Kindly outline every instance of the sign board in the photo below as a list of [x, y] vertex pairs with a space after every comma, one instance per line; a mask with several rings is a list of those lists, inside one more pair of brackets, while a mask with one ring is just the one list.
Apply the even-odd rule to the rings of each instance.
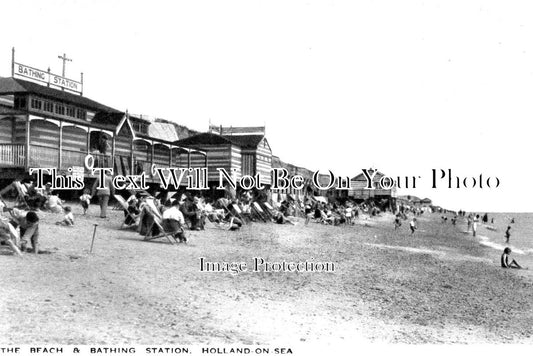
[[58, 87], [79, 93], [83, 93], [83, 83], [69, 79], [62, 76], [51, 73], [47, 71], [40, 70], [20, 63], [14, 62], [14, 71], [13, 75], [15, 75], [27, 78]]

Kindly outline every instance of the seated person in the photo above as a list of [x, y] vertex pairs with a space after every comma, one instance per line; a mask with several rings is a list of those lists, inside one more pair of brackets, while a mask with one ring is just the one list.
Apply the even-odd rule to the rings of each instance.
[[502, 256], [501, 257], [501, 267], [504, 268], [515, 268], [520, 269], [522, 268], [514, 259], [510, 260], [511, 249], [508, 247], [506, 247], [503, 252]]
[[189, 196], [182, 204], [180, 208], [181, 211], [184, 216], [184, 218], [189, 219], [191, 223], [191, 227], [190, 225], [191, 230], [199, 230], [201, 229], [200, 224], [200, 220], [198, 216], [197, 211], [198, 210], [192, 199]]
[[178, 239], [181, 242], [187, 242], [182, 226], [185, 224], [184, 218], [182, 213], [179, 209], [179, 202], [176, 198], [172, 203], [171, 207], [165, 210], [162, 215], [162, 226], [166, 232], [174, 232], [174, 237]]
[[140, 223], [138, 228], [140, 234], [148, 237], [155, 235], [159, 235], [161, 232], [156, 224], [154, 224], [155, 219], [161, 220], [161, 216], [160, 213], [155, 206], [155, 204], [152, 197], [148, 197], [144, 199], [144, 200], [139, 218]]
[[278, 224], [283, 224], [287, 223], [293, 225], [295, 225], [295, 223], [294, 223], [287, 218], [280, 212], [279, 211], [275, 213], [274, 217], [274, 221]]
[[48, 199], [46, 206], [48, 209], [55, 213], [59, 213], [62, 212], [62, 203], [63, 203], [57, 194], [57, 192], [52, 192]]
[[130, 200], [128, 204], [127, 213], [125, 210], [124, 213], [125, 218], [124, 223], [124, 225], [129, 226], [137, 225], [139, 220], [138, 218], [140, 213], [140, 211], [137, 207], [137, 200]]
[[67, 206], [65, 206], [64, 209], [65, 215], [63, 220], [55, 223], [57, 224], [55, 225], [72, 226], [74, 225], [74, 218], [71, 207]]

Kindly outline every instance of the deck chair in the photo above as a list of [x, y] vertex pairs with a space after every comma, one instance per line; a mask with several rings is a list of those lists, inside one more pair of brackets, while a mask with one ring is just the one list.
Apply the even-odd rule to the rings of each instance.
[[[184, 233], [184, 231], [182, 227], [177, 231], [167, 231], [163, 228], [162, 224], [162, 220], [161, 220], [156, 217], [155, 218], [152, 225], [152, 226], [149, 227], [147, 235], [145, 235], [144, 239], [145, 241], [149, 241], [161, 238], [167, 238], [170, 243], [174, 245], [179, 243], [179, 242], [174, 235], [179, 232]], [[160, 233], [156, 235], [149, 235], [152, 230], [154, 224], [158, 228], [160, 232]]]
[[258, 216], [262, 221], [266, 222], [270, 220], [270, 218], [261, 207], [258, 203], [259, 202], [253, 202], [251, 206], [252, 208], [252, 212], [254, 212], [256, 216]]
[[30, 210], [30, 206], [28, 204], [26, 200], [27, 194], [26, 187], [23, 187], [22, 183], [18, 181], [15, 181], [12, 183], [16, 190], [17, 194], [16, 202], [15, 204], [24, 208]]
[[0, 240], [1, 240], [7, 243], [7, 245], [11, 248], [14, 253], [20, 257], [22, 257], [22, 253], [21, 252], [17, 246], [20, 240], [20, 237], [18, 231], [11, 224], [7, 219], [0, 218], [0, 228], [4, 228], [3, 229], [8, 231], [9, 235], [9, 237], [0, 234]]
[[275, 213], [277, 210], [272, 207], [268, 202], [264, 202], [260, 204], [264, 209], [263, 209], [271, 219], [274, 217]]
[[235, 214], [234, 215], [240, 219], [243, 223], [243, 224], [247, 224], [246, 221], [243, 216], [243, 212], [242, 211], [238, 205], [232, 203], [231, 206], [232, 207]]
[[[122, 196], [118, 195], [114, 196], [118, 203], [120, 207], [126, 214], [129, 217], [135, 222], [135, 227], [139, 222], [139, 218], [130, 213], [128, 209], [128, 205]], [[121, 229], [123, 229], [126, 221], [124, 220], [120, 228]]]

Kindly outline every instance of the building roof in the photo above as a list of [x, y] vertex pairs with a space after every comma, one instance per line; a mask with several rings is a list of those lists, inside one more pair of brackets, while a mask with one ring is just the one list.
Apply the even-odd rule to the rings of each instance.
[[224, 135], [221, 137], [223, 137], [229, 140], [238, 146], [242, 147], [243, 148], [256, 148], [263, 139], [265, 135]]
[[195, 135], [189, 137], [178, 141], [177, 144], [182, 145], [188, 146], [193, 145], [202, 145], [233, 144], [242, 148], [256, 148], [265, 136], [261, 135], [240, 135], [236, 136], [228, 135], [223, 135], [223, 136], [213, 133], [206, 132], [208, 133], [202, 133]]
[[207, 145], [230, 144], [233, 142], [224, 137], [216, 134], [210, 133], [199, 133], [201, 134], [194, 135], [175, 142], [177, 145], [184, 146]]
[[172, 142], [179, 140], [178, 134], [174, 125], [170, 123], [156, 122], [152, 122], [148, 127], [148, 136], [157, 139]]
[[56, 100], [58, 100], [97, 111], [102, 111], [112, 113], [118, 113], [120, 111], [104, 105], [80, 95], [78, 95], [65, 91], [60, 90], [17, 78], [0, 78], [0, 94], [30, 93]]

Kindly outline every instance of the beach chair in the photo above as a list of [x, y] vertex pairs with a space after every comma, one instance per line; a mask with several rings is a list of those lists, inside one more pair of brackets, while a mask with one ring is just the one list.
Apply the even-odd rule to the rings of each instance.
[[[177, 233], [184, 233], [184, 229], [180, 226], [179, 230], [173, 231], [167, 231], [163, 228], [162, 223], [162, 221], [156, 217], [155, 216], [154, 222], [153, 220], [152, 226], [149, 227], [148, 232], [145, 236], [144, 239], [145, 241], [149, 241], [161, 238], [167, 238], [167, 239], [170, 243], [174, 245], [179, 243], [179, 242], [174, 235]], [[154, 225], [159, 229], [160, 233], [156, 235], [150, 235], [151, 232], [153, 228], [153, 224]]]
[[264, 202], [259, 205], [261, 205], [265, 208], [263, 210], [269, 215], [270, 219], [273, 219], [277, 210], [272, 207], [268, 202]]
[[[139, 217], [132, 215], [128, 209], [129, 207], [123, 197], [119, 195], [115, 195], [115, 198], [117, 202], [120, 207], [126, 214], [129, 217], [136, 223], [128, 226], [130, 227], [133, 226], [137, 226], [139, 222]], [[122, 224], [120, 228], [121, 229], [123, 229], [126, 222], [126, 218]]]
[[258, 203], [259, 202], [253, 202], [251, 206], [252, 206], [252, 210], [255, 214], [257, 216], [263, 221], [266, 222], [270, 220], [270, 218], [261, 207]]
[[234, 215], [240, 219], [244, 224], [248, 224], [243, 216], [242, 210], [240, 208], [237, 204], [233, 204], [232, 202], [231, 206], [233, 211], [234, 211]]
[[15, 181], [12, 183], [16, 190], [17, 194], [16, 202], [15, 205], [21, 207], [25, 209], [30, 210], [30, 207], [27, 202], [26, 199], [28, 196], [26, 187], [23, 186], [21, 182], [17, 181]]
[[14, 253], [20, 257], [22, 257], [22, 253], [17, 246], [19, 244], [20, 238], [18, 231], [13, 227], [10, 222], [5, 219], [0, 218], [0, 227], [7, 231], [9, 233], [9, 237], [7, 237], [0, 232], [0, 239], [6, 243], [11, 249]]

